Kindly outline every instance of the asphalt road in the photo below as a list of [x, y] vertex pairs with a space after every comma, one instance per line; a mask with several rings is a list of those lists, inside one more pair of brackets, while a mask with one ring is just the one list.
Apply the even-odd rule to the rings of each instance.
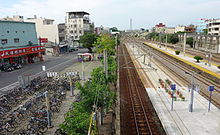
[[37, 62], [32, 64], [24, 65], [22, 69], [11, 71], [13, 72], [0, 72], [0, 92], [5, 90], [3, 90], [3, 89], [12, 85], [18, 83], [18, 76], [25, 75], [30, 75], [33, 77], [37, 75], [43, 74], [45, 72], [42, 72], [42, 67], [43, 65], [47, 67], [45, 68], [50, 71], [54, 71], [56, 72], [60, 71], [76, 62], [77, 62], [77, 53], [80, 52], [87, 52], [87, 49], [81, 49], [78, 51], [72, 52], [70, 53], [62, 54], [59, 56], [58, 57], [46, 56], [46, 60], [41, 62]]

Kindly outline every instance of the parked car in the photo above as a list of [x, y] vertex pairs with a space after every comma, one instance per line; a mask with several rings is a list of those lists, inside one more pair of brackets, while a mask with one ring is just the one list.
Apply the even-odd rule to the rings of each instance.
[[21, 64], [15, 63], [11, 64], [11, 66], [15, 69], [21, 69], [22, 68]]
[[103, 54], [99, 54], [97, 58], [100, 59], [104, 58]]
[[0, 70], [3, 71], [10, 72], [14, 70], [14, 66], [13, 68], [10, 64], [1, 64], [0, 66]]

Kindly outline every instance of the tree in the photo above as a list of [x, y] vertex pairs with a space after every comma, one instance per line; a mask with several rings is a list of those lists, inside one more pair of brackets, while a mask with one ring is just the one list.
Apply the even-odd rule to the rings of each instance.
[[94, 45], [96, 48], [96, 52], [101, 53], [103, 53], [104, 49], [105, 50], [110, 54], [114, 54], [115, 44], [115, 39], [112, 37], [106, 34], [103, 35], [97, 39], [97, 40], [94, 44]]
[[186, 38], [186, 44], [191, 45], [189, 46], [193, 48], [193, 42], [194, 42], [192, 37], [188, 37], [190, 38]]
[[175, 33], [177, 34], [182, 34], [186, 33], [182, 31], [178, 31], [178, 32]]
[[94, 33], [85, 33], [82, 37], [81, 35], [79, 42], [83, 44], [83, 48], [84, 47], [89, 49], [89, 52], [92, 52], [93, 44], [98, 40], [96, 39], [100, 36]]
[[68, 135], [78, 135], [87, 134], [89, 125], [90, 117], [90, 112], [85, 111], [86, 107], [83, 105], [86, 103], [82, 102], [78, 102], [80, 103], [75, 102], [74, 104], [73, 102], [73, 109], [68, 112], [67, 113], [65, 118], [65, 122], [64, 123], [60, 125], [61, 131]]
[[153, 33], [149, 33], [147, 36], [148, 39], [154, 39], [152, 40], [156, 39], [159, 39], [159, 33], [151, 32]]
[[167, 37], [167, 42], [170, 43], [175, 44], [180, 41], [179, 40], [179, 39], [177, 34], [169, 34]]
[[203, 29], [203, 34], [207, 35], [208, 33], [208, 29]]
[[204, 59], [200, 56], [195, 56], [194, 59], [196, 59], [199, 64], [200, 60], [202, 60]]

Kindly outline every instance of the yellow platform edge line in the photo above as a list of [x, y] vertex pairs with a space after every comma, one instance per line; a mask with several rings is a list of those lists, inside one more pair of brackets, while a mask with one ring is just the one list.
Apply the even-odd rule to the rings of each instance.
[[[194, 56], [186, 53], [185, 55], [189, 57], [194, 58]], [[211, 62], [211, 65], [213, 65], [217, 67], [218, 66], [220, 66], [218, 64], [214, 63]], [[172, 51], [177, 51], [171, 48], [166, 48]], [[209, 61], [205, 60], [200, 60], [207, 63]]]
[[214, 72], [204, 68], [195, 64], [183, 59], [176, 56], [165, 51], [153, 46], [154, 45], [150, 45], [146, 43], [144, 43], [144, 44], [153, 48], [170, 56], [175, 58], [176, 59], [177, 59], [183, 62], [196, 68], [201, 70], [202, 71], [203, 71], [211, 75], [220, 79], [220, 75]]

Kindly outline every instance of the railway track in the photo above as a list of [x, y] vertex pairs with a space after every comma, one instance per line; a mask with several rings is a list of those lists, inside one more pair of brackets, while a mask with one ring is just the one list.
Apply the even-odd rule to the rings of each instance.
[[[195, 50], [187, 48], [186, 49], [186, 53], [187, 53], [193, 56], [200, 56], [206, 60], [208, 61], [206, 57], [207, 53], [210, 53], [208, 52], [207, 52], [199, 50]], [[220, 62], [220, 55], [218, 54], [213, 54], [211, 60], [211, 62], [215, 62], [213, 63], [219, 64]], [[172, 49], [175, 49], [174, 46], [172, 45], [168, 45], [166, 46]], [[183, 48], [179, 46], [176, 48], [178, 50], [183, 51]], [[157, 42], [153, 42], [151, 43], [158, 44]]]
[[[119, 69], [120, 89], [120, 96], [121, 104], [120, 108], [121, 120], [121, 134], [126, 135], [162, 135], [166, 134], [161, 123], [151, 102], [150, 99], [147, 94], [145, 88], [140, 79], [136, 70], [134, 69], [129, 69], [121, 68]], [[119, 59], [119, 63], [120, 65], [124, 65], [127, 67], [134, 67], [134, 65], [131, 61], [131, 59], [124, 45], [120, 47], [119, 52], [120, 56]]]
[[[175, 59], [170, 56], [163, 54], [163, 53], [156, 50], [152, 48], [145, 46], [143, 49], [143, 51], [147, 52], [146, 48], [151, 49], [152, 49], [154, 56], [154, 57], [158, 62], [163, 63], [163, 66], [170, 70], [173, 74], [189, 85], [191, 83], [190, 79], [186, 77], [185, 72], [190, 72], [188, 73], [196, 72], [200, 72], [192, 67], [187, 66], [183, 63]], [[209, 99], [209, 93], [207, 89], [209, 88], [207, 87], [212, 85], [215, 86], [216, 90], [214, 91], [212, 99], [212, 103], [217, 107], [220, 108], [220, 90], [219, 92], [220, 87], [219, 84], [216, 83], [207, 78], [202, 74], [197, 74], [195, 77], [196, 82], [199, 83], [200, 86], [202, 86], [200, 90], [200, 94], [207, 99]]]

